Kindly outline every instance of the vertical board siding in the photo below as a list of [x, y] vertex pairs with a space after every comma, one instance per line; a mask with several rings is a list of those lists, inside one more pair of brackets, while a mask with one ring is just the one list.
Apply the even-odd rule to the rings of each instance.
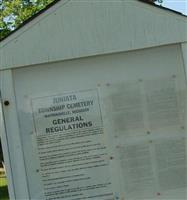
[[186, 31], [187, 22], [186, 18], [154, 7], [137, 1], [127, 1], [123, 0], [117, 1], [96, 1], [92, 0], [88, 1], [76, 1], [70, 0], [68, 1], [63, 1], [57, 4], [55, 9], [50, 9], [41, 16], [32, 21], [16, 33], [11, 36], [12, 40], [6, 40], [1, 43], [0, 52], [1, 63], [0, 64], [0, 69], [30, 65], [35, 64], [51, 62], [63, 60], [115, 52], [120, 52], [168, 44], [179, 43], [187, 40]]

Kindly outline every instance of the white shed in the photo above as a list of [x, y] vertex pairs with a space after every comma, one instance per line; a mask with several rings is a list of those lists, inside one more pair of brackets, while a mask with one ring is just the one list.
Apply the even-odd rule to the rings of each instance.
[[25, 24], [6, 38], [0, 42], [0, 88], [1, 94], [0, 127], [9, 183], [10, 200], [23, 200], [55, 200], [111, 200], [178, 199], [185, 200], [187, 187], [186, 166], [186, 138], [187, 126], [186, 113], [187, 43], [187, 17], [180, 14], [143, 1], [135, 0], [128, 1], [124, 0], [109, 1], [103, 0], [63, 0], [58, 0]]

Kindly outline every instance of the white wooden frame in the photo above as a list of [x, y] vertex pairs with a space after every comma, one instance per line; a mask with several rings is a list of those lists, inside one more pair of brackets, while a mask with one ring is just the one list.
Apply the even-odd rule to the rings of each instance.
[[[31, 199], [29, 192], [28, 180], [25, 165], [23, 148], [20, 133], [19, 123], [17, 110], [16, 103], [16, 98], [14, 88], [14, 82], [11, 70], [2, 70], [0, 73], [0, 89], [1, 93], [0, 98], [0, 134], [2, 138], [2, 142], [3, 148], [6, 167], [8, 172], [7, 177], [8, 175], [8, 181], [10, 200], [27, 200]], [[187, 83], [187, 43], [181, 43], [181, 50], [183, 58], [184, 66], [184, 70], [186, 74], [186, 85]], [[7, 100], [11, 103], [7, 106], [5, 106], [4, 103], [5, 100]], [[186, 126], [187, 128], [187, 121]], [[187, 104], [186, 107], [187, 110]]]
[[[19, 124], [17, 114], [16, 104], [16, 100], [14, 92], [12, 73], [11, 70], [0, 71], [0, 77], [1, 83], [0, 81], [1, 99], [1, 110], [2, 108], [1, 117], [1, 122], [0, 127], [2, 138], [3, 148], [5, 160], [5, 164], [7, 169], [9, 194], [11, 200], [17, 199], [18, 200], [23, 200], [30, 199], [28, 190], [27, 179], [27, 175], [26, 175], [24, 159], [22, 147], [21, 140], [19, 132]], [[11, 103], [5, 107], [4, 102], [5, 100], [7, 100]]]

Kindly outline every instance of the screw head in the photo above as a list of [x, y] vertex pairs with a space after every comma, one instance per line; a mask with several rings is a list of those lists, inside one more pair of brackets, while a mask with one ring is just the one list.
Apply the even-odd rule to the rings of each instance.
[[5, 100], [4, 103], [5, 106], [9, 106], [10, 102], [7, 100]]
[[110, 160], [113, 160], [114, 159], [113, 156], [110, 156]]

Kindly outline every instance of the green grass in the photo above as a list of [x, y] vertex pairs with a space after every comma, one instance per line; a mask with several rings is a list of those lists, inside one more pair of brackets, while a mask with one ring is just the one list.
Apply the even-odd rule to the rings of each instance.
[[9, 200], [8, 193], [7, 185], [7, 181], [6, 178], [0, 178], [0, 200]]

